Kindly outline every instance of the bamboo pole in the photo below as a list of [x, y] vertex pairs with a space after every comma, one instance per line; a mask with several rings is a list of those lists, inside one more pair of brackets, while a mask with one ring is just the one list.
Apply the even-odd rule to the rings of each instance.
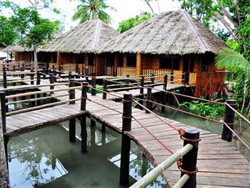
[[145, 187], [154, 181], [159, 175], [163, 174], [166, 169], [167, 169], [179, 159], [186, 154], [191, 150], [192, 150], [193, 146], [194, 145], [188, 144], [182, 148], [168, 158], [143, 177], [130, 187], [131, 188], [143, 188]]
[[172, 188], [182, 188], [186, 182], [187, 182], [190, 177], [190, 176], [186, 174], [182, 176], [179, 180]]

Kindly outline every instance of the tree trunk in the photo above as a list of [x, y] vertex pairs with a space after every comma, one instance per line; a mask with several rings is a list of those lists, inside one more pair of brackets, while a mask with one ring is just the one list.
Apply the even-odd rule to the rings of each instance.
[[34, 45], [34, 64], [35, 72], [37, 72], [37, 67], [38, 69], [37, 65], [38, 61], [37, 56], [37, 47], [38, 49], [37, 45]]

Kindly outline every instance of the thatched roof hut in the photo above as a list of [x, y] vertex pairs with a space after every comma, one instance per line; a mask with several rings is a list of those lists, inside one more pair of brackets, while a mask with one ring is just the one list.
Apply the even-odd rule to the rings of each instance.
[[56, 52], [58, 51], [62, 53], [93, 53], [96, 51], [97, 47], [103, 44], [113, 38], [117, 36], [117, 32], [111, 27], [102, 21], [98, 19], [94, 20], [92, 20], [84, 22], [84, 23], [79, 25], [70, 31], [66, 33], [56, 41], [42, 49], [41, 51], [48, 52]]
[[98, 53], [108, 52], [133, 53], [156, 54], [173, 54], [177, 55], [194, 54], [203, 54], [207, 52], [217, 53], [222, 47], [226, 46], [224, 42], [220, 39], [215, 36], [211, 31], [196, 20], [183, 10], [179, 10], [177, 11], [171, 11], [163, 13], [143, 23], [112, 39], [100, 47]]

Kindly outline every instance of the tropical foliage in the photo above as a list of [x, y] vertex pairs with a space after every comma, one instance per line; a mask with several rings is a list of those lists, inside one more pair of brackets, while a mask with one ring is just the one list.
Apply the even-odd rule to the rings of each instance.
[[110, 22], [111, 24], [111, 19], [110, 15], [106, 12], [104, 11], [108, 9], [114, 10], [116, 9], [106, 4], [106, 0], [78, 0], [82, 3], [77, 6], [75, 14], [73, 16], [73, 20], [80, 20], [80, 23], [82, 23], [88, 20], [99, 19], [109, 24]]
[[207, 104], [203, 102], [197, 101], [194, 101], [190, 102], [184, 102], [180, 105], [186, 109], [190, 112], [206, 117], [210, 118], [215, 119], [224, 115], [225, 110], [225, 106], [220, 105], [216, 104]]
[[152, 16], [150, 13], [146, 12], [142, 12], [141, 14], [135, 16], [135, 17], [127, 19], [128, 20], [123, 20], [123, 21], [119, 23], [118, 29], [117, 29], [119, 33], [122, 33], [145, 21], [153, 17]]

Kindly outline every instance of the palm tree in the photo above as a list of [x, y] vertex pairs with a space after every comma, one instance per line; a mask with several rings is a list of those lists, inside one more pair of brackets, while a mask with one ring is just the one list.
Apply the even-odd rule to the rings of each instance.
[[117, 10], [113, 7], [106, 5], [105, 0], [80, 0], [81, 4], [78, 5], [75, 13], [73, 16], [73, 20], [77, 20], [80, 19], [80, 23], [82, 23], [88, 20], [99, 19], [109, 24], [110, 22], [111, 24], [111, 19], [110, 15], [106, 12], [104, 10], [110, 9], [115, 11]]
[[238, 101], [241, 103], [241, 112], [245, 111], [245, 113], [249, 114], [250, 112], [250, 100], [249, 96], [250, 92], [250, 73], [249, 75], [250, 67], [250, 62], [246, 59], [240, 54], [231, 49], [227, 48], [224, 48], [217, 54], [216, 59], [218, 68], [224, 68], [228, 70], [236, 73], [238, 78], [237, 80], [236, 87], [237, 87], [239, 91], [236, 91], [236, 94], [240, 95], [235, 97], [241, 100]]

